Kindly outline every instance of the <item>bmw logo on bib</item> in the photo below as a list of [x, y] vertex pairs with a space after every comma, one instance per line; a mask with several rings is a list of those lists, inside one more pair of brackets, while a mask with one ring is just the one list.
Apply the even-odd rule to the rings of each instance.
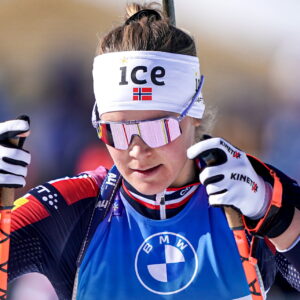
[[164, 295], [168, 295], [177, 293], [187, 288], [192, 282], [197, 272], [198, 266], [198, 261], [196, 253], [190, 242], [184, 237], [178, 234], [170, 232], [160, 232], [150, 236], [142, 243], [137, 252], [135, 259], [135, 272], [140, 282], [145, 288], [154, 293]]

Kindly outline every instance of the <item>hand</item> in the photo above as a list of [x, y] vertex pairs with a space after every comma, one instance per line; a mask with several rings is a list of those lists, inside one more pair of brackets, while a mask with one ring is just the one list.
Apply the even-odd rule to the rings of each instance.
[[211, 138], [200, 142], [190, 147], [187, 152], [188, 158], [193, 159], [198, 157], [206, 162], [206, 167], [201, 170], [199, 178], [201, 182], [205, 185], [209, 199], [209, 203], [214, 206], [227, 205], [233, 206], [239, 210], [244, 215], [251, 218], [261, 218], [265, 213], [270, 200], [269, 193], [270, 188], [264, 181], [255, 171], [252, 166], [245, 153], [236, 148], [221, 138]]
[[18, 119], [4, 122], [0, 123], [0, 187], [7, 187], [14, 188], [21, 187], [25, 186], [25, 178], [27, 174], [27, 167], [30, 162], [31, 157], [28, 151], [21, 149], [22, 146], [25, 139], [29, 134], [29, 119], [27, 116], [23, 116]]

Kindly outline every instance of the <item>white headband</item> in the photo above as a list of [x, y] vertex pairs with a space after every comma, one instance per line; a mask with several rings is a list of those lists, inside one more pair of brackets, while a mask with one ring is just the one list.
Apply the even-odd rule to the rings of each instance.
[[[153, 51], [128, 51], [124, 52], [113, 52], [100, 55], [95, 57], [93, 67], [94, 91], [100, 117], [105, 112], [129, 110], [160, 110], [181, 113], [195, 93], [200, 81], [200, 76], [199, 61], [197, 57], [172, 53]], [[205, 106], [203, 102], [202, 93], [191, 108], [187, 115], [197, 118], [202, 118], [204, 112]]]

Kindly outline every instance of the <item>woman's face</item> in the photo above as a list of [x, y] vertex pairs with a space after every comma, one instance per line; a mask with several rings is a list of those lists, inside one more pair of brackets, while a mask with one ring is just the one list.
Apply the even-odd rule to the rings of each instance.
[[[115, 164], [122, 175], [133, 187], [141, 193], [148, 195], [155, 194], [163, 191], [168, 187], [180, 187], [192, 181], [195, 177], [195, 173], [193, 161], [188, 159], [186, 153], [187, 149], [193, 144], [195, 131], [195, 126], [199, 126], [199, 121], [189, 117], [185, 117], [180, 123], [182, 134], [175, 140], [168, 144], [158, 148], [150, 148], [140, 137], [136, 136], [133, 139], [127, 150], [119, 150], [107, 145], [107, 148]], [[105, 121], [116, 121], [143, 120], [156, 118], [160, 118], [168, 116], [177, 116], [177, 114], [160, 111], [135, 111], [129, 110], [123, 111], [104, 113], [100, 118]]]

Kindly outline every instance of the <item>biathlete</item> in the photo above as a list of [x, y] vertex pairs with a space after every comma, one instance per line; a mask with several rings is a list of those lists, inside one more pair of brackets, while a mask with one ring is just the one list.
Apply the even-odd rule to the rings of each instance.
[[[241, 151], [222, 138], [207, 138], [199, 142], [195, 139], [203, 125], [204, 103], [201, 91], [203, 83], [194, 41], [188, 34], [172, 25], [155, 5], [128, 4], [125, 23], [112, 30], [101, 39], [93, 67], [94, 90], [96, 101], [93, 111], [92, 122], [100, 138], [106, 145], [115, 165], [110, 172], [101, 166], [93, 171], [88, 171], [73, 177], [54, 180], [38, 186], [16, 201], [12, 214], [10, 257], [8, 267], [9, 281], [29, 272], [40, 272], [50, 280], [60, 299], [94, 300], [93, 299], [262, 299], [273, 283], [276, 272], [280, 270], [293, 287], [300, 290], [300, 276], [299, 209], [300, 189], [297, 183], [276, 169]], [[28, 152], [9, 143], [8, 138], [30, 131], [27, 120], [12, 120], [0, 124], [1, 141], [0, 182], [2, 187], [24, 187], [30, 156]], [[242, 214], [243, 228], [230, 229], [224, 211], [223, 206], [233, 207]], [[249, 256], [242, 256], [238, 238], [233, 232], [245, 233], [252, 248]], [[247, 270], [257, 262], [257, 266], [247, 275]], [[253, 282], [248, 279], [254, 274]]]

